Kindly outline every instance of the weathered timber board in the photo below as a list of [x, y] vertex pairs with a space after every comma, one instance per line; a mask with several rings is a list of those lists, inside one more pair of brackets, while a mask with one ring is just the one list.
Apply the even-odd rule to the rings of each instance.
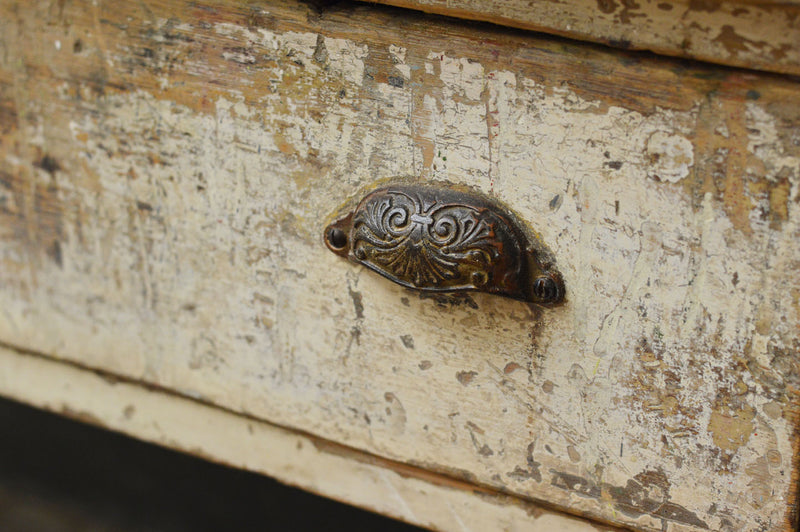
[[[800, 86], [782, 78], [623, 54], [363, 6], [317, 12], [292, 3], [244, 4], [164, 1], [139, 3], [5, 3], [0, 6], [0, 341], [107, 371], [386, 457], [593, 518], [646, 530], [789, 530], [793, 519], [797, 487], [798, 365]], [[567, 304], [546, 310], [490, 296], [423, 298], [333, 256], [322, 244], [321, 229], [343, 201], [381, 179], [397, 174], [467, 184], [494, 195], [530, 223], [554, 253], [567, 284]]]
[[468, 530], [507, 530], [531, 532], [618, 532], [622, 530], [552, 511], [512, 497], [432, 474], [426, 471], [356, 452], [335, 443], [285, 429], [174, 395], [164, 390], [152, 389], [67, 364], [0, 346], [0, 394], [84, 422], [103, 427], [230, 466], [268, 475], [288, 484], [370, 509], [379, 513], [436, 530], [450, 530], [460, 519]]
[[644, 0], [636, 2], [623, 0], [423, 0], [364, 0], [368, 2], [421, 10], [426, 12], [484, 21], [606, 44], [625, 49], [648, 50], [667, 55], [697, 59], [723, 64], [782, 73], [800, 74], [800, 5], [797, 1], [771, 2], [760, 0], [682, 0], [678, 1]]

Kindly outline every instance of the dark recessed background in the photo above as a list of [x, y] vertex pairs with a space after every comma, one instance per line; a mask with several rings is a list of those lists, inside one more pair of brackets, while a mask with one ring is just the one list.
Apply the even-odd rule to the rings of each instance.
[[263, 531], [370, 530], [408, 532], [420, 529], [283, 485], [268, 478], [214, 464], [6, 400], [0, 398], [0, 531], [7, 532], [92, 532]]

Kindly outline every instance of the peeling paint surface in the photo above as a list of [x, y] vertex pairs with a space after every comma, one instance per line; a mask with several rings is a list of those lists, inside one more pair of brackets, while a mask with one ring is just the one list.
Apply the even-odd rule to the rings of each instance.
[[606, 44], [623, 49], [644, 49], [667, 55], [692, 58], [723, 64], [791, 74], [800, 74], [800, 26], [797, 21], [800, 14], [800, 5], [797, 1], [765, 2], [753, 0], [681, 0], [667, 2], [660, 0], [567, 0], [538, 2], [534, 4], [520, 0], [376, 0], [380, 3], [450, 16], [484, 21]]
[[[796, 493], [800, 319], [800, 200], [800, 88], [787, 81], [736, 72], [684, 74], [658, 59], [626, 66], [611, 54], [588, 50], [579, 58], [528, 37], [504, 37], [444, 22], [436, 24], [350, 11], [314, 17], [289, 2], [242, 14], [223, 3], [174, 11], [172, 1], [137, 6], [0, 7], [0, 194], [0, 341], [101, 369], [389, 458], [579, 514], [645, 530], [787, 530]], [[547, 310], [485, 295], [421, 296], [338, 259], [322, 245], [322, 230], [344, 201], [392, 175], [464, 184], [494, 196], [527, 221], [554, 253], [567, 286], [567, 303]], [[45, 36], [38, 19], [59, 20], [62, 48], [26, 46], [17, 34]], [[636, 90], [674, 75], [674, 92]], [[585, 69], [579, 80], [566, 79], [560, 61]]]

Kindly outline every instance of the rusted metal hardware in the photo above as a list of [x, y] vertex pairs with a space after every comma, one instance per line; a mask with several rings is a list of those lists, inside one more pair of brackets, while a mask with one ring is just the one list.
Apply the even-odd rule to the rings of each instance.
[[379, 188], [367, 194], [352, 211], [326, 227], [324, 237], [327, 247], [335, 253], [368, 268], [401, 285], [419, 290], [440, 292], [474, 290], [541, 304], [556, 304], [564, 299], [564, 284], [561, 276], [553, 266], [550, 254], [537, 237], [527, 235], [522, 226], [508, 210], [481, 194], [448, 186], [424, 185], [401, 182]]

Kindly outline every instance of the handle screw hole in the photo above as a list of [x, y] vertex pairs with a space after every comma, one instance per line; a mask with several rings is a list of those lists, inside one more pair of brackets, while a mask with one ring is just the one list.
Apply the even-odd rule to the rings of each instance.
[[347, 245], [348, 240], [346, 234], [341, 229], [335, 228], [330, 228], [327, 234], [327, 238], [330, 245], [335, 249], [339, 250], [344, 249]]
[[559, 287], [555, 280], [548, 276], [544, 276], [536, 279], [533, 288], [534, 295], [542, 302], [551, 302], [557, 300], [560, 296], [560, 292]]

